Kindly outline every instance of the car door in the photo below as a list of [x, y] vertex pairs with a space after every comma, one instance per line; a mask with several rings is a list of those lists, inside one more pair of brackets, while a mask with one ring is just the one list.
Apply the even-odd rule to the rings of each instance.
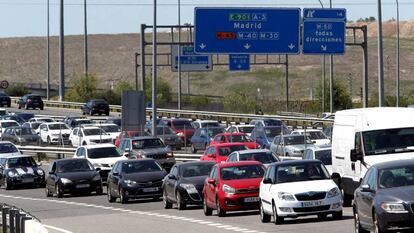
[[197, 149], [201, 148], [200, 147], [201, 141], [201, 129], [197, 129], [193, 136], [191, 140], [193, 144], [193, 147]]
[[39, 127], [39, 135], [41, 139], [42, 142], [46, 142], [47, 140], [47, 126], [43, 124], [42, 123]]
[[118, 165], [114, 171], [114, 173], [112, 175], [112, 182], [113, 192], [114, 196], [121, 196], [119, 195], [120, 191], [119, 188], [121, 180], [122, 180], [123, 172], [122, 167], [122, 162], [120, 161]]
[[77, 136], [78, 128], [74, 128], [71, 134], [70, 135], [69, 139], [74, 147], [75, 147], [79, 144], [77, 144], [77, 139], [76, 141]]
[[49, 165], [48, 170], [46, 176], [46, 184], [49, 190], [54, 190], [54, 192], [56, 192], [55, 188], [57, 181], [56, 169], [57, 165], [56, 161], [55, 161]]
[[264, 184], [263, 181], [260, 185], [260, 196], [263, 207], [265, 208], [269, 213], [272, 208], [272, 204], [271, 206], [272, 200], [272, 196], [271, 189], [275, 182], [274, 176], [275, 170], [275, 166], [270, 166], [267, 170], [265, 175], [264, 178], [265, 179], [270, 179], [272, 180], [272, 184]]
[[175, 166], [171, 169], [170, 174], [172, 175], [176, 178], [175, 179], [171, 179], [167, 177], [166, 184], [165, 186], [166, 190], [167, 197], [171, 200], [176, 200], [176, 196], [175, 194], [177, 181], [179, 177], [178, 176], [178, 170], [177, 166]]
[[375, 170], [376, 169], [373, 168], [369, 169], [357, 190], [355, 193], [355, 197], [354, 197], [357, 203], [357, 208], [359, 215], [359, 217], [361, 224], [366, 225], [370, 225], [372, 221], [372, 203], [374, 196], [373, 192], [363, 190], [362, 187], [368, 185], [371, 189], [375, 188]]
[[218, 169], [217, 165], [213, 167], [209, 176], [209, 179], [213, 179], [217, 181], [216, 182], [215, 184], [211, 184], [207, 183], [204, 190], [205, 194], [204, 198], [206, 198], [206, 203], [207, 201], [208, 206], [215, 206], [216, 199], [215, 201], [216, 192], [215, 192], [218, 180]]
[[117, 187], [118, 186], [115, 178], [114, 177], [113, 173], [116, 173], [121, 162], [117, 161], [119, 162], [116, 162], [114, 166], [113, 166], [111, 171], [108, 175], [107, 186], [108, 190], [107, 190], [112, 196], [116, 196], [118, 194]]
[[4, 158], [0, 158], [0, 185], [4, 185], [4, 180], [5, 182], [4, 176], [5, 178], [5, 172], [4, 172], [6, 164], [6, 159]]

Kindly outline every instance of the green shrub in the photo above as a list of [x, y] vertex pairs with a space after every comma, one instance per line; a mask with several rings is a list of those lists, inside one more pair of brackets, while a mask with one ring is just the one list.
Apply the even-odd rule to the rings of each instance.
[[5, 93], [11, 96], [22, 96], [31, 92], [29, 88], [26, 87], [22, 84], [11, 84], [6, 90], [5, 88]]

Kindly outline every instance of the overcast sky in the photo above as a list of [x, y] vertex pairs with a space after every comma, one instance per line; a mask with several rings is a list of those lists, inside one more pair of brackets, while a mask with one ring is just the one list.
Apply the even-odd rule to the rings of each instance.
[[[152, 24], [152, 6], [153, 0], [87, 0], [88, 4], [88, 33], [95, 34], [134, 33], [138, 32], [139, 24]], [[47, 0], [0, 0], [0, 37], [33, 36], [45, 36], [46, 32]], [[193, 11], [195, 6], [217, 6], [224, 7], [228, 6], [251, 7], [316, 7], [320, 6], [318, 0], [197, 0], [181, 0], [181, 23], [193, 23]], [[377, 0], [332, 0], [334, 7], [346, 8], [348, 13], [348, 19], [354, 20], [371, 16], [377, 16]], [[65, 0], [65, 34], [70, 35], [83, 33], [83, 0]], [[178, 0], [158, 0], [158, 23], [166, 25], [177, 24], [177, 4]], [[60, 0], [50, 0], [50, 26], [52, 35], [57, 35], [59, 31], [59, 4]], [[400, 0], [401, 15], [401, 19], [408, 20], [413, 18], [414, 6], [414, 0]], [[396, 9], [395, 0], [382, 0], [383, 4], [383, 19], [387, 20], [396, 16]], [[329, 6], [329, 0], [322, 0], [325, 5]]]

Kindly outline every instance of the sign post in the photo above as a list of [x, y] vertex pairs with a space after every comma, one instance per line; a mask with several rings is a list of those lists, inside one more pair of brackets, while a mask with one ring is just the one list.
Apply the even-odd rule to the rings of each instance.
[[[180, 68], [181, 72], [193, 72], [212, 71], [213, 67], [212, 60], [212, 55], [199, 55], [194, 52], [194, 46], [190, 45], [180, 45], [182, 46], [175, 45], [171, 45], [171, 68], [173, 72], [178, 72], [178, 64], [179, 66], [178, 59], [181, 59]], [[179, 49], [180, 48], [181, 52], [179, 55]]]
[[229, 70], [232, 71], [249, 71], [250, 69], [250, 55], [246, 54], [230, 54], [229, 57]]

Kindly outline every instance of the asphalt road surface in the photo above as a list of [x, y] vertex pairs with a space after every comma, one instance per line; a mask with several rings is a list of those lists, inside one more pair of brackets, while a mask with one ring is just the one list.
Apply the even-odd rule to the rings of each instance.
[[20, 207], [37, 217], [48, 228], [49, 232], [82, 233], [98, 232], [103, 233], [151, 232], [170, 233], [196, 232], [201, 233], [234, 232], [252, 233], [267, 232], [324, 233], [349, 233], [353, 232], [352, 208], [344, 208], [344, 220], [334, 221], [329, 217], [323, 221], [318, 221], [317, 216], [295, 219], [287, 219], [284, 225], [275, 225], [271, 222], [264, 224], [260, 222], [258, 211], [229, 213], [227, 217], [218, 218], [213, 211], [213, 216], [206, 217], [200, 207], [191, 207], [180, 212], [176, 208], [164, 210], [162, 201], [145, 200], [133, 201], [127, 204], [113, 203], [108, 203], [106, 195], [78, 196], [74, 197], [66, 196], [62, 199], [45, 197], [44, 189], [31, 189], [9, 190], [0, 189], [0, 202]]

